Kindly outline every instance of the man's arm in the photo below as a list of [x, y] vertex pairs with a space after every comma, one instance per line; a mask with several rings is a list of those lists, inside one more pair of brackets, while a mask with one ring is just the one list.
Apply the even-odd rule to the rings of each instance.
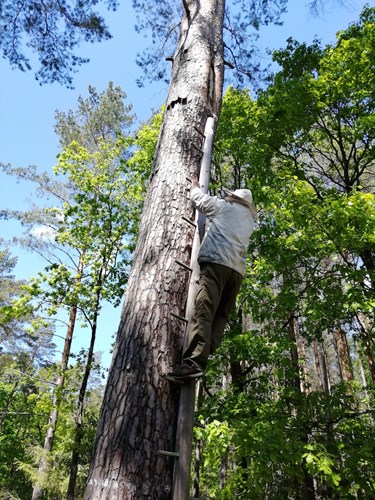
[[217, 202], [217, 198], [209, 195], [202, 192], [199, 186], [199, 183], [197, 179], [192, 179], [192, 185], [190, 193], [190, 198], [193, 206], [203, 213], [208, 217], [213, 217], [219, 211], [219, 206]]

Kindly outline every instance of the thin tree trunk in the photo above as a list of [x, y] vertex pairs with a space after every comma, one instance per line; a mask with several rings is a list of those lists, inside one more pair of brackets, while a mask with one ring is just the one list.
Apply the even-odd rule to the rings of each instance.
[[222, 459], [221, 458], [220, 466], [220, 470], [219, 485], [221, 490], [225, 489], [226, 483], [227, 473], [228, 467], [228, 463], [229, 447], [227, 447], [226, 452]]
[[325, 388], [324, 385], [321, 366], [319, 349], [317, 340], [315, 338], [312, 343], [313, 353], [313, 357], [317, 382], [318, 389], [323, 392]]
[[358, 341], [354, 340], [354, 344], [355, 352], [357, 357], [362, 385], [362, 388], [364, 392], [366, 404], [367, 409], [370, 409], [371, 405], [369, 396], [367, 380], [366, 379], [366, 375], [362, 360], [362, 354], [358, 345]]
[[131, 275], [129, 279], [121, 321], [103, 402], [85, 496], [87, 500], [108, 499], [112, 500], [169, 499], [172, 486], [173, 460], [157, 453], [161, 450], [173, 451], [176, 422], [176, 408], [179, 390], [162, 377], [180, 362], [184, 325], [174, 315], [183, 316], [189, 275], [185, 268], [175, 261], [189, 263], [192, 235], [192, 226], [184, 222], [182, 217], [191, 218], [192, 214], [188, 193], [190, 187], [185, 178], [198, 175], [201, 155], [192, 144], [199, 145], [202, 139], [196, 129], [203, 130], [207, 117], [213, 112], [218, 115], [221, 102], [223, 73], [222, 38], [223, 0], [193, 1], [185, 2], [189, 9], [182, 20], [179, 44], [174, 59], [171, 85], [154, 161], [154, 167], [144, 208]]
[[[38, 472], [40, 477], [43, 477], [46, 473], [48, 468], [47, 455], [52, 449], [54, 437], [58, 420], [60, 401], [61, 403], [61, 394], [65, 381], [65, 375], [68, 365], [71, 347], [77, 312], [77, 307], [73, 306], [71, 309], [67, 331], [65, 339], [61, 362], [60, 373], [57, 378], [55, 387], [52, 398], [52, 408], [49, 417], [48, 427], [47, 429], [43, 448], [45, 452], [41, 460], [40, 460]], [[36, 484], [33, 489], [32, 500], [39, 500], [42, 496], [43, 490], [41, 484]]]
[[297, 344], [296, 325], [295, 318], [292, 316], [288, 318], [288, 325], [289, 339], [291, 340], [292, 344], [290, 351], [293, 372], [292, 377], [292, 384], [298, 392], [301, 392], [301, 383], [299, 361], [299, 356]]
[[87, 356], [87, 360], [82, 380], [78, 398], [78, 403], [76, 413], [74, 439], [70, 470], [70, 475], [67, 493], [66, 500], [75, 500], [75, 489], [78, 471], [80, 453], [79, 452], [83, 436], [83, 420], [85, 404], [85, 399], [88, 381], [91, 371], [94, 355], [94, 351], [97, 329], [97, 322], [99, 314], [100, 300], [100, 290], [101, 284], [98, 284], [98, 290], [95, 304], [93, 309], [94, 313], [91, 330], [91, 338]]
[[353, 380], [353, 372], [350, 357], [349, 345], [345, 331], [340, 329], [336, 329], [334, 333], [335, 345], [338, 361], [340, 372], [341, 379], [345, 382]]
[[331, 379], [329, 366], [327, 353], [324, 341], [324, 339], [323, 338], [320, 345], [321, 349], [321, 353], [322, 369], [325, 391], [330, 394], [331, 386]]
[[361, 258], [368, 272], [368, 278], [371, 284], [373, 296], [375, 296], [375, 282], [374, 278], [375, 262], [375, 253], [374, 251], [370, 249], [365, 249], [367, 250], [362, 251], [360, 255]]
[[[367, 334], [372, 331], [374, 327], [373, 320], [361, 314], [357, 314], [357, 319], [362, 333], [363, 343], [368, 362], [372, 386], [375, 387], [375, 371], [374, 348], [374, 342], [372, 337]], [[371, 284], [372, 296], [375, 297], [375, 282], [374, 278], [375, 262], [375, 252], [371, 249], [367, 249], [361, 252], [360, 256], [368, 272], [366, 279]], [[373, 324], [369, 324], [370, 320]]]
[[195, 445], [194, 466], [193, 488], [193, 498], [199, 498], [200, 492], [199, 486], [200, 478], [200, 473], [201, 451], [201, 442], [198, 438]]
[[[232, 384], [235, 389], [240, 393], [245, 392], [246, 388], [246, 374], [244, 373], [240, 362], [235, 359], [230, 359], [230, 372]], [[236, 498], [238, 495], [239, 499], [244, 493], [244, 485], [246, 485], [248, 480], [248, 474], [247, 469], [248, 465], [246, 457], [242, 456], [237, 457], [237, 461], [242, 470], [242, 480], [236, 490]], [[246, 327], [246, 317], [240, 310], [239, 317], [242, 324], [240, 329], [245, 332], [248, 328], [248, 324]], [[232, 468], [235, 469], [237, 465], [236, 463], [232, 463]], [[248, 416], [250, 418], [254, 416], [252, 411], [252, 414]]]
[[302, 365], [300, 365], [301, 390], [306, 396], [309, 392], [309, 383], [308, 385], [309, 376], [306, 359], [306, 351], [305, 340], [301, 335], [297, 335], [297, 350], [299, 354], [299, 359], [302, 360]]
[[[201, 450], [202, 444], [200, 439], [197, 439], [195, 445], [194, 463], [193, 486], [193, 498], [199, 498], [200, 494], [200, 476], [201, 454]], [[196, 413], [199, 413], [200, 409], [200, 405], [202, 401], [203, 395], [203, 385], [201, 381], [199, 381], [196, 387], [195, 410]], [[205, 428], [199, 423], [194, 424], [198, 426]]]
[[[48, 427], [47, 429], [43, 448], [45, 452], [40, 462], [38, 471], [41, 478], [45, 475], [48, 467], [47, 460], [47, 455], [52, 449], [54, 437], [58, 420], [60, 402], [62, 390], [65, 382], [65, 374], [68, 367], [70, 354], [77, 314], [77, 306], [73, 305], [70, 310], [69, 320], [63, 348], [60, 370], [60, 372], [57, 378], [52, 400], [52, 408], [49, 417]], [[41, 484], [37, 483], [34, 487], [32, 496], [32, 500], [39, 500], [42, 496], [43, 491]], [[83, 254], [81, 254], [77, 270], [78, 282], [81, 278], [83, 269]]]
[[328, 393], [330, 392], [330, 386], [329, 379], [327, 371], [327, 367], [326, 358], [324, 353], [315, 338], [312, 344], [313, 348], [313, 354], [318, 384], [319, 390]]
[[371, 382], [373, 387], [375, 387], [375, 364], [373, 351], [373, 349], [374, 351], [373, 344], [372, 338], [371, 340], [367, 334], [363, 336], [363, 341], [364, 349], [366, 354], [369, 370]]
[[[295, 318], [291, 315], [288, 322], [289, 339], [293, 342], [290, 351], [293, 371], [291, 384], [296, 389], [297, 393], [302, 394], [302, 389], [300, 373], [299, 356], [297, 341], [297, 333], [296, 331], [297, 327]], [[297, 498], [302, 498], [307, 500], [311, 500], [315, 499], [314, 483], [312, 477], [306, 467], [303, 467], [304, 479], [302, 484], [300, 484], [296, 477], [294, 480], [295, 490]], [[299, 405], [291, 404], [290, 406], [291, 414], [295, 416], [298, 420], [298, 414], [300, 411]], [[301, 435], [301, 439], [308, 443], [308, 435]]]
[[373, 351], [374, 349], [374, 345], [373, 340], [369, 334], [373, 328], [373, 324], [371, 324], [369, 319], [362, 314], [358, 314], [357, 317], [358, 324], [361, 334], [361, 339], [367, 359], [370, 376], [370, 380], [373, 387], [375, 387], [375, 364]]

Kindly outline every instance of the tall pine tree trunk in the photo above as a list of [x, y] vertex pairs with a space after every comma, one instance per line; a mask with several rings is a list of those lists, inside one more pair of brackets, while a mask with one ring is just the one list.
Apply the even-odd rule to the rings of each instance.
[[122, 316], [104, 398], [85, 496], [87, 500], [114, 499], [168, 499], [172, 486], [173, 459], [158, 454], [159, 450], [173, 451], [176, 422], [176, 407], [178, 399], [178, 389], [163, 378], [180, 360], [183, 337], [183, 324], [172, 315], [183, 315], [189, 278], [188, 271], [175, 261], [189, 263], [193, 228], [182, 219], [193, 217], [189, 199], [189, 185], [186, 179], [198, 174], [201, 154], [193, 147], [202, 141], [195, 127], [203, 131], [207, 117], [214, 113], [218, 115], [222, 96], [223, 66], [222, 43], [223, 0], [184, 1], [186, 11], [182, 20], [179, 44], [174, 58], [171, 84], [154, 161], [154, 168], [145, 202], [132, 271], [128, 284]]

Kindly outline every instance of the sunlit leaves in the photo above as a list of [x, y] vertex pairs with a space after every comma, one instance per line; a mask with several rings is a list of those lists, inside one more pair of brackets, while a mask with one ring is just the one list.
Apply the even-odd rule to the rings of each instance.
[[[210, 426], [216, 419], [216, 429], [228, 428], [229, 443], [220, 458], [209, 462], [216, 472], [225, 469], [225, 478], [221, 475], [222, 487], [216, 498], [305, 498], [313, 480], [327, 498], [374, 494], [373, 439], [373, 401], [355, 369], [349, 382], [338, 383], [339, 351], [330, 357], [324, 349], [338, 349], [337, 332], [350, 343], [356, 340], [370, 358], [365, 380], [373, 382], [370, 371], [373, 355], [369, 339], [373, 338], [374, 287], [374, 133], [372, 116], [375, 109], [373, 77], [374, 73], [373, 40], [374, 10], [365, 8], [360, 21], [340, 34], [336, 45], [324, 48], [317, 42], [309, 47], [289, 39], [286, 49], [274, 54], [282, 69], [254, 101], [245, 93], [230, 88], [224, 100], [222, 119], [218, 129], [215, 158], [221, 168], [215, 167], [222, 177], [222, 183], [232, 188], [242, 185], [251, 188], [260, 214], [259, 226], [252, 236], [248, 256], [248, 269], [238, 301], [237, 315], [231, 320], [224, 340], [207, 370], [206, 381], [210, 397], [204, 399], [201, 408], [202, 421]], [[318, 386], [316, 379], [320, 354], [329, 380]], [[350, 361], [359, 364], [360, 355], [349, 344]], [[212, 481], [214, 471], [207, 468], [202, 482]], [[322, 345], [322, 354], [315, 346]]]

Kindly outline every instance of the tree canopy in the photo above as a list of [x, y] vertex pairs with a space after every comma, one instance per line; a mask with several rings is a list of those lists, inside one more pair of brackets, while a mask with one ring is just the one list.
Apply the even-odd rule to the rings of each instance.
[[[249, 84], [260, 72], [261, 68], [256, 41], [258, 37], [258, 31], [261, 25], [276, 24], [282, 24], [282, 14], [286, 12], [288, 0], [246, 1], [226, 1], [223, 36], [224, 40], [224, 58], [227, 66], [233, 70], [227, 78], [238, 83]], [[133, 6], [137, 15], [136, 30], [150, 36], [151, 44], [137, 58], [137, 64], [143, 69], [143, 76], [137, 80], [141, 86], [144, 81], [163, 80], [169, 82], [169, 68], [165, 61], [171, 61], [177, 42], [182, 15], [185, 9], [189, 18], [190, 14], [189, 1], [178, 2], [168, 1], [145, 1], [133, 0]]]
[[[94, 42], [105, 40], [111, 37], [110, 33], [102, 16], [94, 9], [97, 4], [97, 0], [90, 0], [83, 2], [68, 0], [54, 0], [47, 3], [41, 0], [28, 0], [24, 1], [0, 0], [0, 26], [1, 30], [0, 45], [3, 57], [8, 60], [11, 66], [23, 71], [32, 69], [32, 55], [36, 53], [40, 66], [35, 75], [37, 80], [41, 83], [47, 83], [56, 81], [65, 85], [72, 86], [72, 73], [76, 72], [79, 66], [89, 60], [74, 54], [81, 41]], [[117, 0], [104, 0], [107, 7], [114, 10], [118, 4]]]

